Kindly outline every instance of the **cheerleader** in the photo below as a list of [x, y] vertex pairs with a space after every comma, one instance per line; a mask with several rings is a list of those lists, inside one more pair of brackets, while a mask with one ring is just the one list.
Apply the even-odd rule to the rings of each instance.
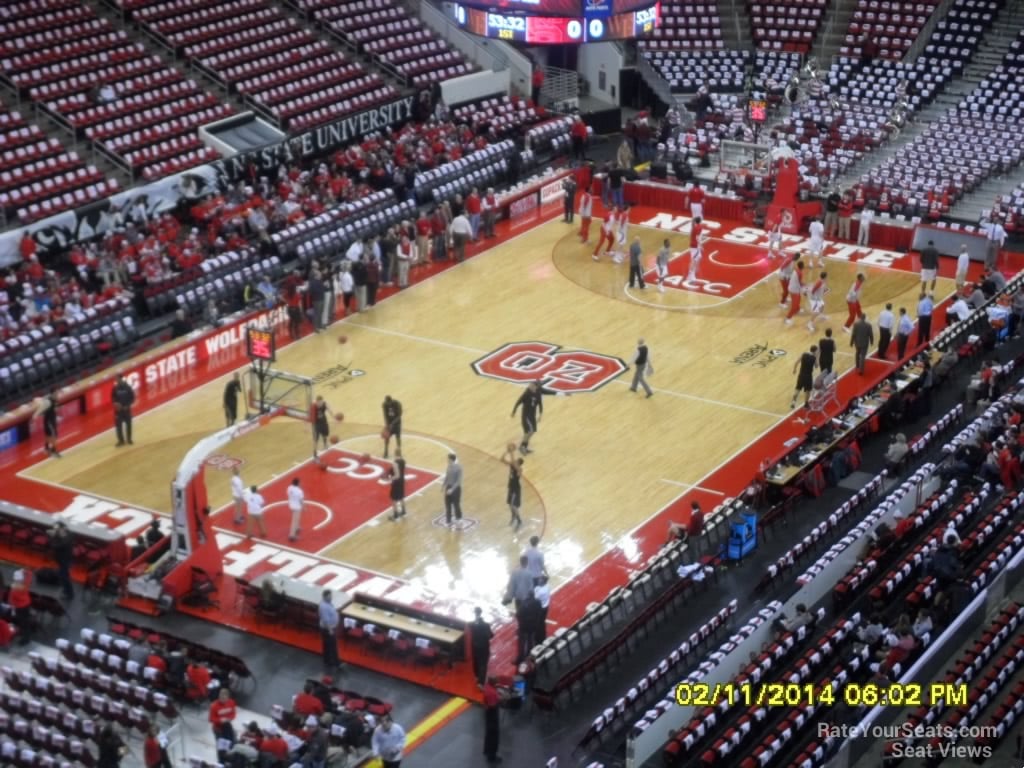
[[599, 240], [594, 252], [592, 256], [593, 260], [598, 261], [601, 248], [603, 244], [607, 243], [606, 252], [614, 246], [616, 214], [613, 208], [608, 213], [601, 225]]
[[825, 296], [829, 291], [827, 280], [827, 273], [823, 271], [811, 288], [809, 296], [810, 300], [810, 311], [811, 317], [807, 325], [809, 331], [813, 333], [816, 330], [814, 322], [825, 318]]

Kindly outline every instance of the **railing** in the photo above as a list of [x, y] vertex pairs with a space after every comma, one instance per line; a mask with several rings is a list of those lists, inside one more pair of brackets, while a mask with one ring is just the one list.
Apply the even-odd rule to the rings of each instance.
[[541, 91], [541, 100], [546, 102], [550, 107], [557, 108], [561, 111], [568, 111], [562, 105], [575, 105], [579, 97], [579, 76], [575, 70], [569, 70], [547, 65], [544, 69], [545, 78]]

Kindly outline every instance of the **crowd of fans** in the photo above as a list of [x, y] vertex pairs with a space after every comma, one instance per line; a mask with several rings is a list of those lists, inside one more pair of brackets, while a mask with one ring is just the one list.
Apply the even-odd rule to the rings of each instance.
[[[347, 201], [359, 200], [374, 191], [391, 188], [399, 200], [413, 198], [416, 175], [475, 152], [497, 138], [494, 126], [484, 120], [453, 121], [445, 104], [439, 100], [423, 121], [373, 133], [361, 141], [315, 161], [286, 163], [268, 173], [250, 165], [244, 176], [223, 192], [203, 197], [183, 213], [153, 213], [142, 196], [124, 210], [111, 210], [107, 234], [75, 245], [58, 255], [41, 252], [35, 240], [25, 235], [20, 245], [21, 263], [0, 271], [0, 341], [49, 325], [59, 336], [67, 333], [67, 320], [84, 318], [84, 311], [102, 300], [124, 294], [133, 295], [141, 312], [143, 290], [196, 270], [206, 258], [254, 244], [260, 252], [271, 249], [270, 235], [306, 218], [310, 218]], [[459, 200], [432, 213], [431, 233], [437, 258], [437, 218], [443, 216], [447, 227], [458, 214]], [[378, 247], [368, 249], [387, 285], [399, 269], [382, 266]], [[429, 258], [421, 240], [415, 262]], [[458, 238], [446, 232], [448, 247], [456, 247]], [[352, 276], [359, 287], [361, 267], [354, 267]], [[410, 241], [418, 242], [418, 232], [409, 231]]]

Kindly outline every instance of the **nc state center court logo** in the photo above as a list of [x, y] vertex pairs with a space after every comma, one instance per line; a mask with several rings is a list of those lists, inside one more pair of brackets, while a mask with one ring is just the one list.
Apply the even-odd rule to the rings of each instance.
[[519, 384], [540, 381], [544, 390], [558, 394], [570, 394], [595, 391], [614, 379], [628, 369], [626, 363], [621, 359], [584, 350], [563, 350], [559, 345], [536, 341], [521, 341], [507, 344], [472, 363], [473, 370], [479, 375]]

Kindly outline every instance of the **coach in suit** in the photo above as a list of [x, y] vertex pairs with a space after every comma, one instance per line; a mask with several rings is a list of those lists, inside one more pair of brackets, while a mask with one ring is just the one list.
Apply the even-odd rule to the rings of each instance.
[[865, 313], [860, 313], [858, 319], [853, 325], [851, 332], [851, 339], [850, 344], [855, 350], [855, 364], [859, 373], [863, 375], [865, 368], [865, 364], [868, 353], [869, 347], [874, 344], [874, 333], [873, 328], [866, 318]]

